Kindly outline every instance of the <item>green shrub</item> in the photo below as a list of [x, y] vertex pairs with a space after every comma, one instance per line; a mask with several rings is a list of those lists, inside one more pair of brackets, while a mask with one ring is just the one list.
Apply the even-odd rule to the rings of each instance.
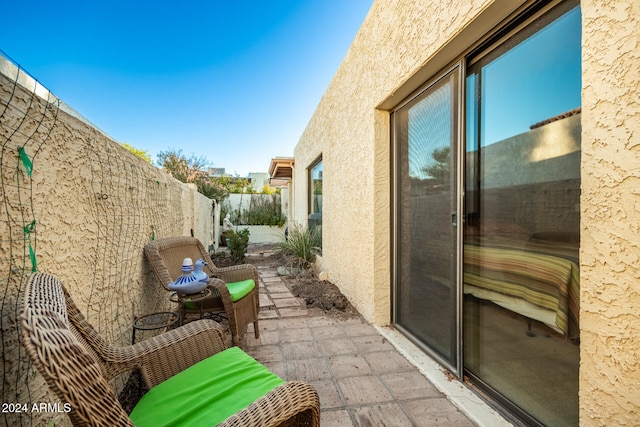
[[245, 228], [239, 231], [229, 230], [226, 231], [227, 245], [230, 251], [231, 257], [235, 262], [241, 262], [245, 259], [248, 247], [249, 242], [249, 238], [250, 232], [248, 228]]
[[285, 222], [286, 218], [282, 212], [281, 207], [280, 198], [274, 195], [258, 195], [258, 197], [252, 197], [250, 208], [250, 210], [245, 210], [243, 215], [248, 225], [259, 225], [282, 226]]
[[322, 235], [320, 227], [309, 228], [295, 224], [289, 228], [287, 233], [281, 241], [276, 243], [277, 247], [281, 250], [283, 254], [291, 260], [293, 264], [305, 269], [310, 267], [315, 260], [317, 254], [321, 252]]
[[281, 206], [281, 200], [279, 195], [257, 194], [247, 196], [252, 198], [249, 209], [242, 209], [242, 213], [239, 209], [231, 209], [230, 201], [226, 201], [221, 206], [221, 221], [229, 212], [231, 223], [238, 225], [258, 225], [281, 226], [286, 222], [286, 217], [282, 211]]

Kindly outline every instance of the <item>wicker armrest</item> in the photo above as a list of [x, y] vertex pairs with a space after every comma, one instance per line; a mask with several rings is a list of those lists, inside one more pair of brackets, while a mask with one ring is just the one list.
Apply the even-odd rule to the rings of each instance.
[[[122, 372], [135, 368], [140, 368], [146, 385], [150, 388], [206, 358], [227, 348], [225, 335], [221, 326], [213, 320], [206, 319], [191, 322], [181, 327], [129, 346], [117, 348], [112, 348], [112, 352], [105, 356], [105, 361], [113, 362], [113, 366]], [[113, 377], [114, 372], [110, 372]]]
[[212, 289], [214, 295], [220, 298], [224, 307], [226, 313], [229, 318], [228, 320], [233, 324], [235, 324], [235, 317], [232, 298], [229, 290], [226, 285], [226, 282], [221, 279], [213, 277], [210, 277], [208, 287]]
[[212, 268], [213, 276], [217, 277], [228, 283], [232, 282], [236, 282], [249, 279], [253, 279], [257, 287], [259, 284], [259, 278], [257, 269], [254, 265], [248, 264], [219, 268]]
[[275, 426], [320, 426], [320, 407], [318, 394], [312, 386], [306, 383], [297, 381], [290, 381], [276, 388], [244, 409], [231, 416], [217, 426], [232, 427], [241, 427], [251, 425], [268, 427]]

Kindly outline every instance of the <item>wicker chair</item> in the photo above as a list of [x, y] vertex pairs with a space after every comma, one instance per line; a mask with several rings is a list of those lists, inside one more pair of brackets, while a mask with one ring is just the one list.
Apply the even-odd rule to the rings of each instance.
[[[72, 410], [68, 414], [74, 426], [134, 426], [133, 422], [123, 409], [108, 382], [117, 375], [139, 367], [149, 389], [172, 377], [177, 378], [200, 360], [205, 362], [225, 349], [224, 333], [216, 322], [207, 319], [196, 321], [134, 345], [117, 348], [106, 343], [80, 312], [58, 279], [46, 273], [32, 273], [26, 286], [20, 320], [22, 343], [37, 369], [60, 400], [70, 405]], [[319, 426], [319, 399], [314, 387], [302, 382], [287, 382], [278, 386], [218, 424], [224, 426]], [[199, 411], [199, 408], [186, 408], [190, 411]], [[244, 388], [238, 391], [244, 394]]]
[[190, 308], [182, 306], [183, 311], [182, 316], [191, 313], [211, 312], [216, 313], [225, 312], [228, 318], [233, 344], [239, 347], [241, 338], [250, 323], [254, 324], [254, 337], [259, 338], [258, 314], [259, 308], [259, 277], [255, 266], [247, 264], [223, 268], [217, 268], [202, 244], [197, 238], [184, 236], [185, 237], [169, 237], [151, 241], [145, 245], [144, 252], [156, 276], [164, 288], [169, 290], [168, 285], [174, 281], [182, 274], [181, 269], [183, 259], [189, 257], [194, 261], [201, 257], [207, 264], [203, 270], [211, 277], [218, 277], [228, 284], [249, 279], [254, 281], [255, 287], [250, 293], [236, 301], [232, 301], [228, 288], [220, 284], [212, 287], [212, 296]]

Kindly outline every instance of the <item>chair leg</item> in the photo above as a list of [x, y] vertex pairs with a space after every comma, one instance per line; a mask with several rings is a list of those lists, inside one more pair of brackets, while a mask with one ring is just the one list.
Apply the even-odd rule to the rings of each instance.
[[536, 335], [532, 330], [532, 326], [533, 322], [531, 318], [526, 318], [527, 326], [527, 328], [526, 335], [530, 337], [535, 337]]
[[238, 322], [239, 324], [239, 320], [235, 311], [235, 306], [234, 308], [233, 321], [233, 324], [230, 318], [229, 321], [229, 327], [232, 338], [232, 340], [233, 346], [237, 346], [240, 347], [240, 337], [243, 333], [240, 328]]
[[[258, 321], [260, 309], [259, 304], [259, 290], [257, 289], [255, 290], [254, 291], [254, 301], [255, 305], [254, 312], [254, 317], [255, 321], [253, 322], [254, 330], [254, 334], [256, 339], [259, 339], [260, 335], [259, 330], [259, 323]], [[259, 283], [256, 283], [256, 288], [258, 284]]]

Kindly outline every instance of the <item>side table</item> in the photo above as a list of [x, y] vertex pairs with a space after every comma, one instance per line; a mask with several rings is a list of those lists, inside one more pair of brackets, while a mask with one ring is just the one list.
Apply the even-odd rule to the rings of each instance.
[[177, 312], [157, 312], [137, 317], [135, 318], [132, 324], [132, 345], [135, 344], [136, 332], [138, 330], [155, 330], [163, 328], [167, 328], [176, 324], [180, 318]]
[[[178, 292], [174, 292], [170, 297], [170, 301], [174, 302], [178, 304], [178, 314], [179, 312], [178, 324], [181, 326], [183, 323], [186, 311], [185, 307], [185, 303], [196, 303], [201, 301], [211, 296], [212, 292], [208, 287], [199, 293], [195, 294], [183, 294]], [[202, 305], [200, 305], [200, 319], [202, 319], [204, 313]]]

